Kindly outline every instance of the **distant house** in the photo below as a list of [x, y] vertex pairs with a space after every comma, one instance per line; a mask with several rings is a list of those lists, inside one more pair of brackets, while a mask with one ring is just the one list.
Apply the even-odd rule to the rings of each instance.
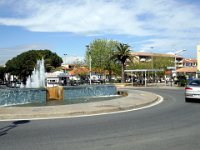
[[74, 69], [69, 72], [69, 75], [74, 75], [72, 76], [83, 74], [89, 74], [89, 69], [85, 67], [80, 67], [76, 68], [72, 68]]
[[71, 80], [80, 80], [80, 76], [83, 76], [81, 77], [85, 76], [85, 77], [89, 75], [89, 69], [85, 67], [76, 67], [78, 68], [73, 68], [73, 70], [69, 71], [70, 79]]
[[[69, 72], [70, 78], [70, 79], [79, 80], [80, 80], [80, 76], [81, 77], [83, 78], [83, 76], [85, 80], [89, 80], [89, 74], [90, 72], [88, 68], [84, 67], [78, 67], [76, 68], [75, 68]], [[92, 69], [91, 75], [91, 79], [92, 81], [96, 81], [102, 79], [102, 74], [97, 70]]]
[[180, 75], [186, 75], [188, 79], [189, 78], [194, 78], [196, 77], [197, 69], [197, 59], [193, 59], [187, 58], [188, 59], [183, 59], [182, 63], [182, 67], [176, 70], [177, 74]]
[[69, 80], [69, 75], [65, 73], [62, 71], [55, 71], [57, 72], [50, 73], [46, 73], [46, 86], [49, 87], [57, 86], [61, 85], [65, 85], [67, 84], [67, 80]]
[[[174, 58], [175, 61], [175, 55], [173, 54], [164, 54], [158, 53], [142, 52], [133, 52], [132, 55], [135, 56], [134, 61], [137, 62], [148, 62], [153, 61], [153, 57], [169, 57]], [[177, 67], [180, 66], [181, 66], [182, 62], [182, 61], [184, 58], [180, 56], [176, 56], [176, 59]]]
[[67, 73], [74, 69], [76, 65], [74, 64], [64, 64], [63, 63], [62, 68], [65, 73]]
[[188, 79], [189, 78], [195, 78], [196, 76], [197, 71], [197, 67], [185, 67], [183, 68], [177, 69], [176, 71], [178, 75], [186, 75]]
[[197, 59], [196, 59], [186, 58], [188, 59], [183, 59], [183, 67], [197, 67]]

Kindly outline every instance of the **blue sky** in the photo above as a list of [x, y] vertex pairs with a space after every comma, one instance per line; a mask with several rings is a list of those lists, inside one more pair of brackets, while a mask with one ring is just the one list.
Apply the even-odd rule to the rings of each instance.
[[129, 44], [134, 51], [141, 51], [159, 53], [173, 53], [182, 49], [188, 49], [180, 55], [189, 58], [196, 58], [196, 45], [200, 43], [200, 8], [200, 1], [196, 0], [0, 0], [0, 64], [4, 64], [8, 60], [17, 55], [25, 51], [32, 49], [49, 49], [56, 53], [62, 57], [67, 53], [67, 60], [71, 57], [75, 57], [79, 58], [84, 57], [86, 49], [85, 45], [87, 45], [96, 39], [101, 39], [116, 40], [120, 42]]

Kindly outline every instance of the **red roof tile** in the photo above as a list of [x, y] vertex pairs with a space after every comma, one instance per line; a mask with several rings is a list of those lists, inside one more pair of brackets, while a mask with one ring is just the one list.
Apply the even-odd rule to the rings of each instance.
[[183, 62], [186, 63], [197, 63], [197, 59], [184, 59]]
[[186, 68], [181, 68], [176, 70], [176, 72], [197, 72], [197, 67], [184, 67]]
[[79, 67], [81, 68], [75, 68], [71, 71], [69, 73], [70, 75], [74, 75], [83, 74], [89, 73], [89, 69], [84, 67]]

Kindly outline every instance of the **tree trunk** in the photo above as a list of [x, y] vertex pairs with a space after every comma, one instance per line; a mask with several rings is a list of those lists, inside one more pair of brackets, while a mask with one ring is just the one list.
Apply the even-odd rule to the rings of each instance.
[[110, 68], [109, 70], [109, 82], [111, 82], [112, 74], [112, 70]]
[[121, 73], [121, 83], [125, 83], [125, 79], [124, 70], [125, 66], [122, 62]]

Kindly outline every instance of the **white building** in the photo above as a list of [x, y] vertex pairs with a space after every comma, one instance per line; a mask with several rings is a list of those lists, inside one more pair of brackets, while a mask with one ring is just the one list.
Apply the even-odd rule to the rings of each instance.
[[69, 80], [69, 75], [65, 73], [62, 71], [55, 71], [57, 72], [50, 73], [46, 73], [46, 86], [49, 87], [57, 86], [62, 85], [66, 85], [68, 78]]

